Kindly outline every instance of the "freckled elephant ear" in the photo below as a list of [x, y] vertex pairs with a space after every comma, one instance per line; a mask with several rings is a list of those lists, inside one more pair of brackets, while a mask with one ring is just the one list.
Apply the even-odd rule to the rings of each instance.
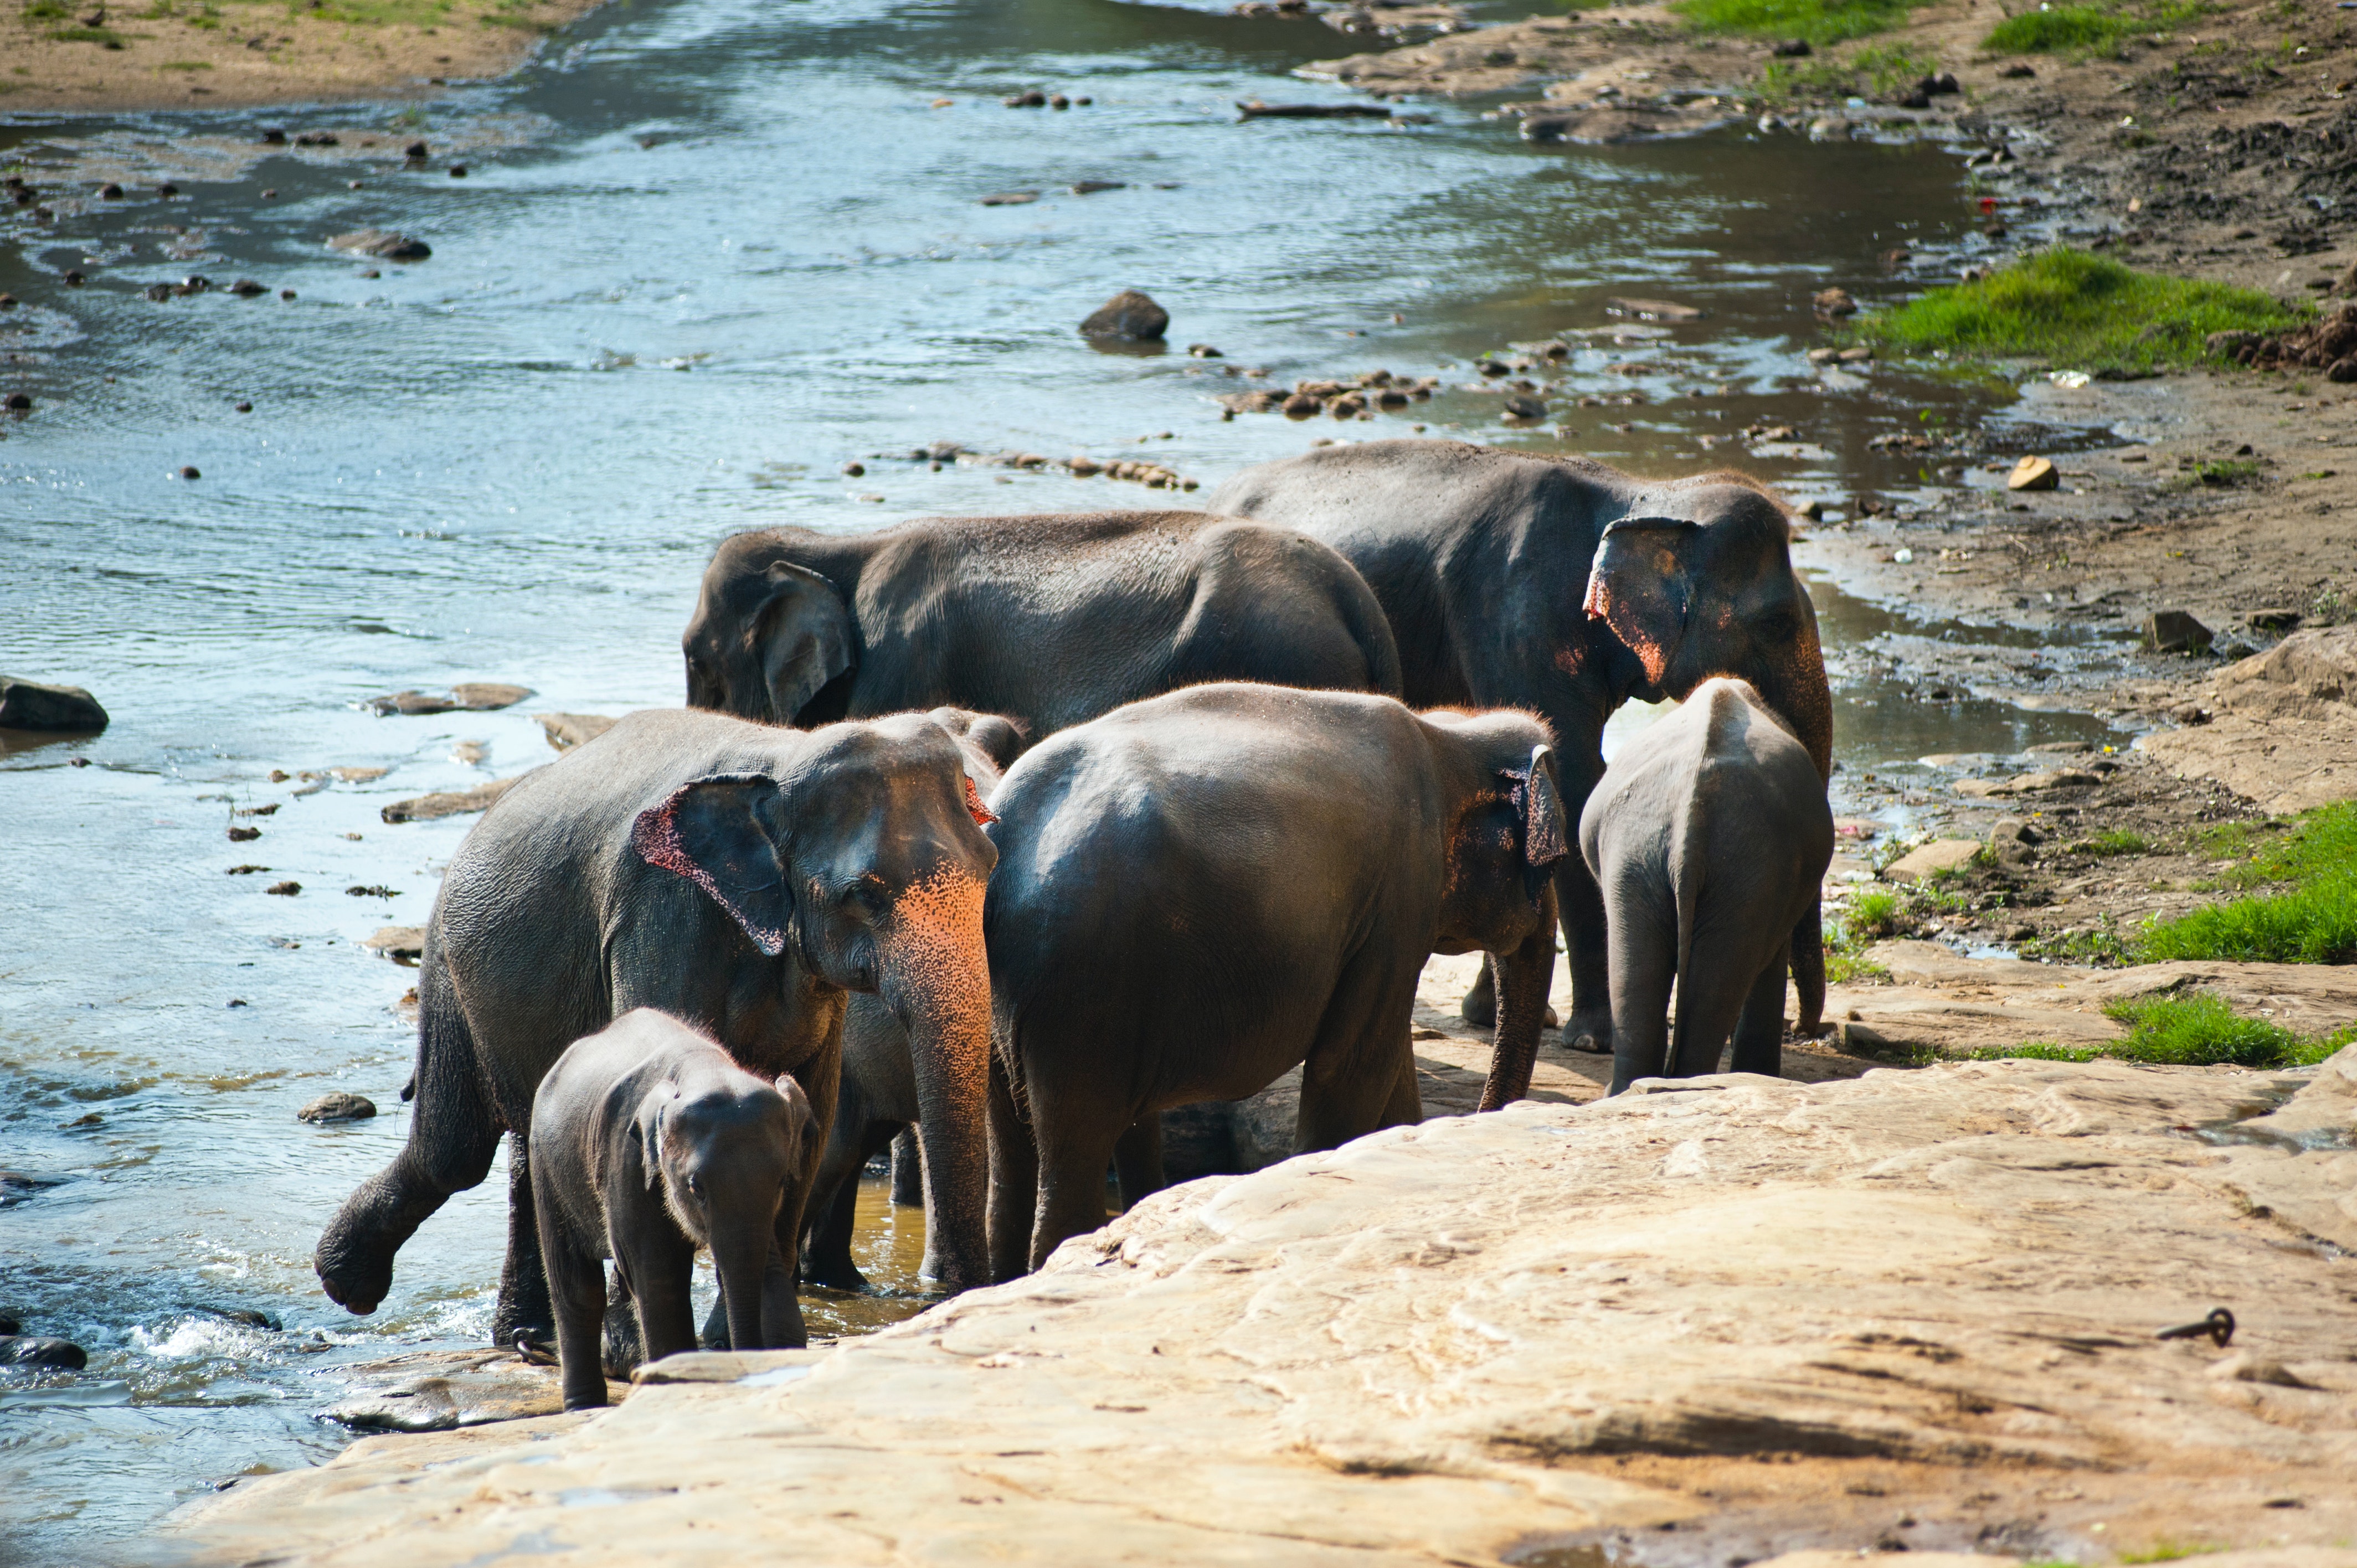
[[1510, 800], [1522, 816], [1521, 832], [1525, 862], [1534, 873], [1542, 873], [1570, 852], [1565, 812], [1556, 781], [1552, 747], [1541, 745], [1533, 748], [1526, 769], [1501, 769], [1501, 777], [1511, 781]]
[[776, 797], [777, 780], [761, 774], [730, 774], [698, 779], [679, 789], [658, 806], [638, 814], [631, 831], [632, 848], [646, 863], [692, 881], [726, 911], [763, 953], [773, 958], [783, 951], [792, 907], [773, 841], [761, 821], [759, 806]]
[[1613, 521], [1605, 528], [1593, 561], [1584, 607], [1589, 617], [1604, 619], [1615, 637], [1639, 657], [1649, 684], [1659, 686], [1666, 678], [1686, 631], [1691, 602], [1685, 553], [1701, 534], [1699, 523], [1663, 517], [1629, 517]]

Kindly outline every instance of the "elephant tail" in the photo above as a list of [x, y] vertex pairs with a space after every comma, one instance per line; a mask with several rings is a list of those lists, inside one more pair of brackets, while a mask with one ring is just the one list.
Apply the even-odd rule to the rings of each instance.
[[315, 1267], [328, 1296], [358, 1315], [374, 1312], [390, 1288], [394, 1253], [453, 1193], [478, 1185], [488, 1173], [503, 1129], [478, 1063], [475, 1043], [438, 950], [438, 929], [430, 927], [419, 973], [419, 1043], [414, 1073], [414, 1104], [407, 1142], [393, 1162], [355, 1189], [323, 1232], [315, 1254]]
[[[1690, 1006], [1690, 988], [1697, 983], [1693, 962], [1695, 916], [1704, 897], [1705, 855], [1698, 852], [1684, 853], [1686, 846], [1680, 846], [1674, 873], [1676, 922], [1676, 957], [1673, 993], [1674, 1013], [1666, 1058], [1660, 1069], [1664, 1076], [1678, 1076], [1684, 1042], [1696, 1015], [1695, 1006]], [[1698, 846], [1702, 840], [1694, 836], [1688, 843]], [[1706, 1070], [1717, 1070], [1715, 1062]]]
[[1814, 1036], [1822, 1026], [1826, 985], [1821, 925], [1822, 900], [1813, 898], [1791, 934], [1790, 962], [1798, 1007], [1797, 1032], [1805, 1036]]

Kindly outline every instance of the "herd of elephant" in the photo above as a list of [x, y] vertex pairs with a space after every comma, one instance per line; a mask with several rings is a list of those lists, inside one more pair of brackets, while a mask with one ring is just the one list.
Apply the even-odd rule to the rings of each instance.
[[[510, 1140], [510, 1229], [493, 1340], [556, 1343], [568, 1407], [605, 1402], [607, 1373], [696, 1344], [687, 1290], [694, 1251], [709, 1246], [721, 1288], [705, 1344], [798, 1347], [808, 1239], [847, 1210], [858, 1168], [907, 1124], [921, 1149], [926, 1279], [951, 1292], [1018, 1275], [1103, 1221], [1109, 1165], [1129, 1202], [1161, 1184], [1160, 1112], [1251, 1094], [1302, 1069], [1296, 1150], [1323, 1149], [1421, 1115], [1410, 1029], [1419, 974], [1434, 952], [1488, 955], [1465, 1016], [1496, 1027], [1484, 1111], [1528, 1091], [1562, 933], [1573, 985], [1566, 1041], [1614, 1055], [1614, 1081], [1714, 1071], [1731, 1038], [1737, 1070], [1779, 1070], [1789, 966], [1805, 1033], [1823, 1010], [1818, 895], [1830, 854], [1831, 701], [1810, 597], [1790, 562], [1790, 514], [1762, 486], [1728, 472], [1664, 481], [1441, 440], [1337, 445], [1243, 471], [1205, 510], [921, 521], [860, 535], [767, 529], [720, 545], [684, 638], [687, 707], [635, 713], [503, 794], [453, 855], [425, 931], [411, 1126], [403, 1151], [346, 1201], [317, 1244], [317, 1271], [331, 1298], [363, 1315], [385, 1299], [397, 1249]], [[1630, 699], [1682, 703], [1603, 761], [1604, 723]]]

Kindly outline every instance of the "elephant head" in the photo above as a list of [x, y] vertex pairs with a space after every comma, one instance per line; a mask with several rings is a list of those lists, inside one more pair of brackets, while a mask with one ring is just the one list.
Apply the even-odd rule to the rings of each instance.
[[986, 1092], [991, 1047], [990, 989], [982, 933], [983, 894], [997, 852], [981, 828], [992, 818], [967, 771], [968, 746], [926, 715], [907, 714], [822, 729], [775, 774], [725, 774], [691, 782], [636, 819], [631, 840], [641, 859], [698, 885], [767, 955], [790, 954], [803, 972], [823, 985], [877, 994], [909, 1033], [921, 1108], [929, 1215], [926, 1275], [952, 1290], [988, 1283], [983, 1213], [986, 1179]]
[[1832, 734], [1830, 696], [1812, 601], [1791, 564], [1789, 517], [1770, 494], [1738, 475], [1711, 475], [1640, 491], [1629, 514], [1606, 525], [1594, 556], [1584, 606], [1635, 656], [1643, 671], [1642, 696], [1682, 700], [1705, 680], [1721, 674], [1745, 679], [1792, 727], [1824, 777], [1830, 775]]
[[856, 669], [859, 644], [845, 597], [826, 577], [789, 557], [790, 533], [773, 531], [736, 535], [720, 545], [705, 575], [696, 609], [683, 637], [688, 706], [719, 710], [755, 721], [782, 725], [809, 724], [843, 716], [843, 702], [813, 704], [823, 691]]
[[1438, 947], [1443, 951], [1484, 950], [1494, 976], [1497, 1001], [1492, 1064], [1479, 1109], [1495, 1110], [1526, 1094], [1553, 980], [1556, 916], [1552, 871], [1573, 848], [1550, 739], [1542, 722], [1519, 711], [1468, 714], [1437, 709], [1421, 716], [1465, 753], [1464, 786], [1447, 837]]
[[645, 1186], [660, 1192], [673, 1219], [691, 1240], [711, 1250], [735, 1349], [769, 1348], [763, 1330], [763, 1287], [780, 1212], [803, 1167], [805, 1152], [819, 1129], [806, 1091], [790, 1076], [780, 1076], [772, 1086], [732, 1069], [725, 1081], [662, 1082], [645, 1097], [633, 1116]]
[[[1767, 491], [1741, 475], [1715, 474], [1640, 490], [1628, 513], [1604, 529], [1591, 568], [1584, 607], [1636, 657], [1643, 671], [1643, 695], [1684, 700], [1705, 679], [1722, 674], [1746, 680], [1790, 726], [1809, 753], [1821, 778], [1829, 779], [1832, 766], [1832, 707], [1813, 604], [1790, 561], [1790, 518]], [[1821, 1019], [1824, 987], [1819, 906], [1813, 903], [1792, 934], [1791, 959], [1803, 1032], [1814, 1032]]]

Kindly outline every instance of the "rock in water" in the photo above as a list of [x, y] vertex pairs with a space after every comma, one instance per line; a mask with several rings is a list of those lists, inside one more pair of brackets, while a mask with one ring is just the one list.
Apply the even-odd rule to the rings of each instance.
[[1078, 329], [1084, 337], [1147, 341], [1162, 340], [1169, 321], [1168, 314], [1148, 295], [1136, 290], [1124, 290], [1086, 318]]
[[1812, 301], [1813, 311], [1819, 317], [1831, 320], [1846, 317], [1857, 313], [1857, 306], [1848, 292], [1836, 286], [1823, 290], [1813, 295]]
[[2059, 487], [2059, 473], [2051, 460], [2041, 456], [2024, 456], [2007, 476], [2007, 488], [2010, 491], [2052, 490]]
[[400, 927], [389, 926], [379, 929], [361, 944], [364, 950], [377, 951], [398, 962], [406, 960], [413, 964], [421, 960], [425, 933], [423, 927]]
[[10, 1335], [0, 1337], [0, 1365], [43, 1367], [81, 1370], [87, 1365], [87, 1354], [81, 1348], [63, 1339], [34, 1336]]
[[495, 682], [461, 682], [444, 693], [408, 691], [369, 699], [368, 705], [380, 715], [425, 715], [457, 711], [493, 711], [507, 707], [534, 694], [532, 690], [512, 684]]
[[94, 732], [103, 730], [110, 721], [106, 710], [86, 691], [78, 687], [45, 684], [0, 674], [0, 727], [54, 732]]
[[374, 1103], [363, 1096], [339, 1090], [328, 1093], [305, 1105], [296, 1113], [297, 1119], [307, 1122], [321, 1123], [370, 1119], [378, 1114]]
[[2148, 615], [2145, 628], [2145, 639], [2148, 650], [2158, 652], [2191, 652], [2208, 649], [2214, 636], [2212, 630], [2190, 613], [2180, 610], [2163, 610]]
[[332, 237], [327, 242], [328, 248], [398, 262], [418, 262], [431, 257], [431, 249], [425, 242], [393, 231], [372, 229], [364, 229]]
[[433, 820], [448, 816], [485, 811], [527, 773], [491, 781], [465, 791], [437, 792], [390, 804], [380, 811], [381, 819], [388, 824]]
[[557, 713], [538, 715], [551, 746], [559, 751], [566, 751], [595, 738], [612, 726], [614, 719], [606, 715]]

